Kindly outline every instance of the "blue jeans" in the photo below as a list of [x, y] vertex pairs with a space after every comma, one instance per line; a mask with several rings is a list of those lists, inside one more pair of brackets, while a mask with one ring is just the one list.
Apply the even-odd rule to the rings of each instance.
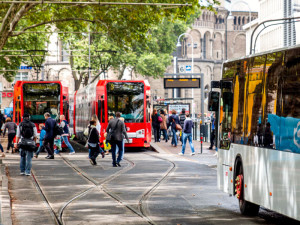
[[75, 152], [75, 151], [71, 145], [68, 140], [68, 136], [61, 136], [62, 139], [70, 150], [70, 153]]
[[182, 150], [182, 154], [186, 153], [185, 152], [185, 149], [187, 140], [188, 138], [189, 142], [191, 149], [192, 153], [193, 153], [195, 152], [192, 140], [192, 133], [183, 133], [182, 139], [183, 141]]
[[36, 151], [35, 155], [39, 155], [40, 151], [41, 153], [42, 148], [44, 148], [43, 144], [40, 143], [40, 144], [37, 151]]
[[116, 165], [117, 162], [118, 164], [121, 160], [122, 155], [120, 154], [118, 155], [118, 159], [116, 159], [117, 149], [117, 145], [118, 147], [118, 149], [122, 149], [122, 154], [124, 150], [123, 149], [123, 141], [113, 141], [111, 144], [111, 146], [113, 165]]
[[122, 159], [123, 161], [125, 146], [125, 142], [123, 139], [122, 144], [122, 146], [123, 150], [119, 151], [119, 147], [117, 145], [116, 148], [116, 154], [118, 154], [117, 163], [119, 163]]
[[21, 172], [25, 172], [25, 174], [30, 174], [32, 165], [33, 152], [32, 151], [28, 151], [20, 149], [20, 157], [21, 155], [20, 164], [20, 168]]
[[177, 142], [176, 129], [171, 128], [173, 129], [171, 129], [172, 131], [173, 136], [172, 134], [172, 140], [171, 144], [173, 145], [173, 143], [176, 147], [177, 146]]
[[161, 130], [163, 133], [163, 135], [166, 142], [168, 140], [168, 136], [167, 131], [166, 129], [162, 129]]

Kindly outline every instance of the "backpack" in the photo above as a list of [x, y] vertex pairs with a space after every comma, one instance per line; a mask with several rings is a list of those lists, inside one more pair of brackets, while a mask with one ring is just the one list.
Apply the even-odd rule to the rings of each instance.
[[27, 139], [29, 139], [33, 137], [34, 135], [34, 124], [29, 121], [23, 121], [20, 125], [20, 132], [21, 136]]
[[56, 123], [54, 128], [53, 135], [54, 137], [58, 136], [62, 136], [60, 135], [64, 134], [64, 131], [62, 127], [61, 127]]

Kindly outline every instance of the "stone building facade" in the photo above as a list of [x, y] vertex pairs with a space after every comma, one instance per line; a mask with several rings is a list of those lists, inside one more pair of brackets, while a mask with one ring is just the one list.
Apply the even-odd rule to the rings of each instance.
[[[194, 23], [191, 29], [187, 31], [188, 35], [185, 35], [181, 42], [182, 47], [178, 48], [176, 54], [177, 58], [176, 71], [186, 73], [185, 68], [192, 65], [192, 56], [194, 60], [194, 68], [193, 73], [204, 73], [205, 101], [205, 112], [207, 112], [207, 102], [208, 92], [211, 88], [210, 85], [212, 80], [220, 80], [221, 76], [222, 64], [224, 60], [241, 57], [246, 54], [246, 36], [242, 26], [258, 17], [258, 12], [251, 12], [251, 20], [248, 11], [232, 11], [232, 16], [228, 18], [229, 10], [224, 7], [224, 0], [220, 6], [216, 8], [217, 14], [210, 11], [204, 11], [200, 17], [194, 21]], [[171, 89], [163, 89], [163, 79], [153, 80], [155, 79], [149, 79], [152, 89], [152, 95], [156, 95], [158, 99], [169, 99], [174, 97], [174, 91]], [[200, 89], [194, 89], [194, 113], [199, 115], [201, 108], [201, 100]], [[182, 89], [178, 90], [177, 97], [186, 98], [192, 98], [192, 89]], [[167, 73], [174, 73], [174, 59], [172, 65], [167, 69]], [[178, 102], [187, 103], [191, 103], [191, 100], [178, 100]], [[155, 103], [162, 102], [164, 101], [158, 101]], [[192, 47], [193, 49], [193, 55], [192, 54]]]

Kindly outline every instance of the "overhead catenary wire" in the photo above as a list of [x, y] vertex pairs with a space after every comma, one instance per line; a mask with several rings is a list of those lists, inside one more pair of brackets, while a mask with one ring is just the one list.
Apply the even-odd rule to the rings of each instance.
[[77, 2], [57, 1], [25, 1], [27, 0], [20, 1], [15, 0], [11, 1], [0, 1], [0, 4], [5, 4], [10, 3], [8, 4], [15, 3], [23, 3], [42, 4], [59, 4], [78, 5], [98, 5], [102, 6], [107, 5], [123, 5], [142, 6], [175, 6], [179, 7], [188, 6], [192, 6], [192, 4], [188, 3], [183, 3], [185, 4], [179, 3], [149, 3], [131, 2], [133, 3], [127, 2], [83, 2], [81, 1]]

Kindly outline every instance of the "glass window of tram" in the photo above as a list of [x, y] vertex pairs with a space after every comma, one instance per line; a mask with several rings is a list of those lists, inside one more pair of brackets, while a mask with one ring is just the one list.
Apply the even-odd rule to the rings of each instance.
[[36, 123], [40, 123], [45, 121], [44, 116], [43, 116], [45, 112], [49, 112], [52, 118], [56, 118], [60, 113], [60, 88], [59, 84], [55, 83], [25, 83], [23, 86], [24, 109], [24, 112], [31, 114], [31, 120]]
[[144, 83], [126, 82], [111, 82], [107, 84], [107, 104], [108, 116], [113, 115], [117, 112], [121, 112], [124, 118], [126, 123], [139, 123], [144, 122]]

